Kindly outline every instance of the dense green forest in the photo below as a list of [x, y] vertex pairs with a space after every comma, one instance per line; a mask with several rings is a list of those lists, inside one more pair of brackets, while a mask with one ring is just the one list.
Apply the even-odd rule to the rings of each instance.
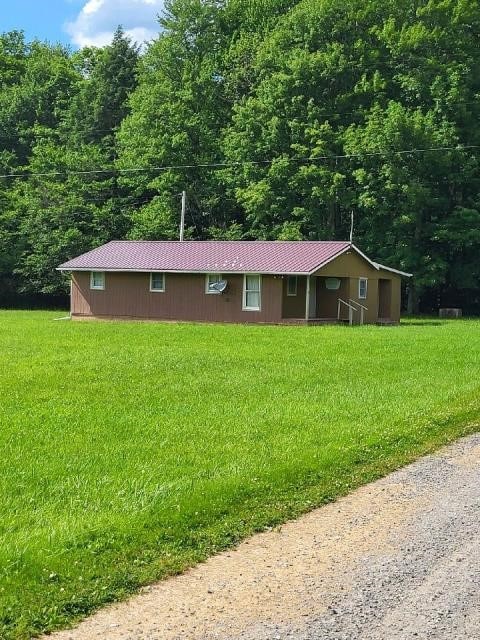
[[24, 294], [62, 294], [69, 285], [54, 268], [61, 262], [113, 238], [177, 238], [181, 190], [188, 190], [187, 238], [347, 239], [352, 211], [355, 219], [354, 242], [375, 259], [415, 274], [408, 291], [409, 311], [428, 310], [439, 304], [460, 305], [473, 313], [480, 309], [480, 4], [475, 0], [170, 0], [159, 23], [158, 38], [142, 50], [118, 29], [112, 45], [73, 52], [59, 45], [26, 41], [20, 32], [3, 33], [0, 37], [0, 301]]

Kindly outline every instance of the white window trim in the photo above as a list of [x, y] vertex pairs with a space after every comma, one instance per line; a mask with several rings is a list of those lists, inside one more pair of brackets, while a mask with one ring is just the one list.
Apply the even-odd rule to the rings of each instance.
[[209, 280], [210, 276], [214, 276], [218, 277], [220, 282], [222, 279], [222, 274], [218, 273], [212, 273], [207, 273], [205, 279], [205, 293], [209, 295], [221, 295], [221, 291], [211, 290], [209, 288]]
[[[261, 311], [261, 301], [262, 279], [261, 274], [253, 273], [244, 274], [243, 283], [242, 308], [243, 311], [254, 311], [258, 312]], [[246, 287], [247, 280], [247, 276], [253, 276], [258, 277], [259, 281], [259, 287], [258, 291], [259, 297], [259, 307], [248, 307], [246, 303], [247, 292]]]
[[[151, 272], [149, 277], [150, 285], [149, 290], [150, 288], [150, 292], [157, 293], [164, 293], [165, 291], [165, 273], [161, 272]], [[163, 277], [163, 287], [161, 288], [154, 288], [153, 285], [153, 276], [155, 275], [162, 275]]]
[[[298, 294], [298, 276], [287, 276], [287, 294], [286, 292], [287, 297], [296, 297]], [[290, 293], [289, 290], [289, 282], [291, 278], [295, 278], [295, 289], [294, 293]]]
[[[91, 271], [90, 276], [90, 289], [93, 290], [105, 290], [105, 272], [101, 271]], [[102, 285], [98, 286], [94, 284], [94, 273], [97, 274], [102, 274]]]
[[[358, 289], [358, 299], [361, 300], [366, 300], [368, 296], [368, 278], [362, 277], [363, 278], [359, 278]], [[363, 297], [361, 294], [361, 288], [363, 281], [365, 284], [365, 294]]]

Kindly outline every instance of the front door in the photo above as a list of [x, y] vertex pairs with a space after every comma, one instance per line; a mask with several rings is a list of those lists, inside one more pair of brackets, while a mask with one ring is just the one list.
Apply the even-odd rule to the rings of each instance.
[[391, 280], [385, 279], [379, 279], [378, 286], [378, 319], [390, 319], [392, 314], [391, 313], [391, 296], [392, 284]]
[[[317, 287], [317, 317], [324, 319], [337, 319], [338, 299], [341, 298], [346, 301], [348, 301], [349, 295], [349, 278], [338, 278], [340, 281], [340, 285], [338, 289], [334, 288], [327, 288], [327, 277], [317, 277], [318, 284]], [[348, 317], [348, 309], [343, 306], [342, 311], [343, 316]]]

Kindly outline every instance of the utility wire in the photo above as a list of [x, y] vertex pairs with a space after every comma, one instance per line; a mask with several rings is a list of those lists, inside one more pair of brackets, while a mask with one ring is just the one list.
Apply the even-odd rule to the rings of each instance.
[[246, 166], [259, 166], [272, 164], [280, 160], [295, 162], [315, 163], [319, 161], [383, 156], [404, 155], [420, 153], [452, 151], [462, 151], [480, 148], [480, 145], [464, 145], [453, 147], [446, 147], [417, 148], [395, 151], [391, 150], [350, 154], [326, 155], [311, 157], [288, 157], [280, 156], [267, 160], [256, 160], [232, 162], [169, 165], [146, 167], [136, 167], [124, 169], [119, 168], [105, 169], [94, 169], [82, 171], [42, 172], [14, 173], [0, 175], [0, 178], [60, 177], [112, 174], [112, 175], [156, 171], [184, 170], [209, 168], [216, 169]]

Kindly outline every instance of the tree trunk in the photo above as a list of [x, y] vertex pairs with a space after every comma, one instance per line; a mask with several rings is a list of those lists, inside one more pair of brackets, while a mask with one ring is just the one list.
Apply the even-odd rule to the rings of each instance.
[[410, 282], [408, 288], [407, 315], [417, 315], [419, 312], [419, 303], [420, 303], [418, 291], [416, 287], [414, 282]]

